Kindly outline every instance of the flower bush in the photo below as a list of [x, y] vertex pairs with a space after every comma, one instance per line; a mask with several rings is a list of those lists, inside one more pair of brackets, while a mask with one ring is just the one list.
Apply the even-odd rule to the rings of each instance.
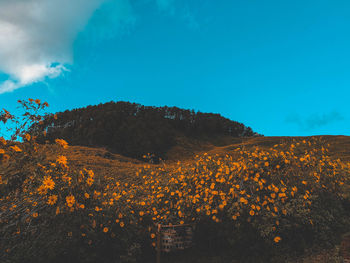
[[196, 246], [205, 250], [215, 250], [226, 249], [238, 252], [234, 256], [246, 262], [255, 262], [284, 253], [300, 253], [316, 244], [320, 246], [335, 245], [340, 232], [348, 229], [349, 165], [329, 157], [327, 147], [318, 139], [300, 140], [278, 144], [271, 148], [238, 149], [223, 156], [197, 155], [193, 161], [174, 165], [153, 165], [147, 164], [136, 172], [134, 177], [121, 180], [96, 174], [92, 170], [71, 168], [65, 153], [69, 147], [67, 142], [58, 138], [55, 145], [37, 144], [36, 135], [27, 133], [28, 124], [42, 121], [38, 113], [49, 105], [36, 99], [27, 102], [19, 101], [26, 111], [20, 120], [6, 111], [0, 112], [0, 120], [6, 124], [12, 121], [13, 134], [10, 140], [0, 139], [0, 257], [3, 262], [124, 262], [153, 257], [157, 224], [176, 224], [195, 223]]

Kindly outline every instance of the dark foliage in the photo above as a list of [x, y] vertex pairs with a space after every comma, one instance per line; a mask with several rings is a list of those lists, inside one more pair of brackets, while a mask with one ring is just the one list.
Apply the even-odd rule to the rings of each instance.
[[[55, 114], [50, 114], [46, 115], [43, 121], [31, 127], [30, 130], [37, 133], [39, 141], [44, 142], [47, 140], [51, 142], [58, 137], [67, 140], [71, 145], [96, 146], [107, 147], [111, 151], [127, 156], [141, 159], [144, 154], [151, 153], [157, 158], [164, 158], [168, 149], [176, 144], [175, 136], [182, 136], [200, 138], [212, 138], [224, 135], [229, 135], [235, 137], [259, 135], [253, 132], [251, 128], [245, 126], [241, 123], [235, 122], [223, 117], [219, 114], [195, 112], [174, 107], [160, 107], [144, 106], [139, 104], [120, 101], [121, 102], [111, 102], [94, 106], [88, 106], [84, 108], [69, 110]], [[46, 136], [43, 135], [42, 131], [46, 131]]]

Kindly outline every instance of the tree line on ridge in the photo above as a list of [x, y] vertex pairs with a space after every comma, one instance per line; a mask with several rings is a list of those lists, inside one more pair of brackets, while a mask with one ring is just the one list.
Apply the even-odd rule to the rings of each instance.
[[214, 138], [219, 136], [228, 135], [234, 137], [240, 137], [259, 136], [249, 127], [247, 127], [241, 123], [224, 118], [220, 114], [196, 112], [193, 110], [187, 110], [176, 107], [163, 107], [145, 106], [135, 103], [121, 101], [115, 102], [112, 101], [107, 103], [72, 110], [68, 110], [54, 114], [46, 114], [43, 121], [32, 126], [30, 130], [36, 132], [39, 141], [43, 142], [47, 141], [52, 142], [58, 137], [67, 141], [72, 145], [78, 145], [96, 147], [105, 147], [112, 152], [139, 159], [144, 155], [151, 152], [155, 157], [164, 159], [166, 153], [172, 146], [176, 145], [176, 136], [183, 136], [191, 138], [202, 139]]

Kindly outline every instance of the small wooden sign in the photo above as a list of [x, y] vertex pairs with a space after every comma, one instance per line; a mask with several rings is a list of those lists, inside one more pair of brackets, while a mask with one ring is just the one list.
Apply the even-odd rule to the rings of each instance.
[[184, 249], [192, 247], [193, 243], [193, 230], [194, 226], [189, 224], [175, 225], [164, 225], [158, 224], [157, 243], [157, 262], [160, 262], [160, 256], [161, 252], [166, 252], [166, 253]]
[[164, 225], [158, 224], [157, 239], [157, 258], [156, 262], [159, 263], [161, 262], [161, 252], [166, 252], [166, 253], [185, 249], [193, 246], [193, 233], [194, 225], [187, 224], [177, 225]]

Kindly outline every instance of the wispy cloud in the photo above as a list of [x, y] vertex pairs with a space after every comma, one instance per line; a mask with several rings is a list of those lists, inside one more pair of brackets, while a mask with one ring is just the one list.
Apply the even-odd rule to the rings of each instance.
[[80, 31], [84, 28], [92, 14], [105, 0], [0, 0], [0, 70], [10, 76], [10, 79], [0, 84], [0, 93], [10, 92], [21, 87], [49, 78], [54, 78], [60, 75], [68, 69], [65, 67], [73, 62], [72, 46], [75, 38]]
[[344, 118], [340, 113], [336, 111], [332, 111], [332, 112], [321, 114], [314, 114], [304, 118], [297, 114], [292, 114], [286, 117], [285, 121], [288, 123], [293, 123], [299, 126], [300, 129], [305, 130], [310, 130], [329, 125], [330, 124], [339, 121], [344, 120]]
[[86, 35], [89, 37], [88, 41], [97, 42], [103, 40], [107, 40], [115, 37], [115, 36], [129, 32], [132, 27], [136, 24], [137, 18], [130, 0], [105, 0], [103, 4], [98, 8], [91, 19], [91, 23], [88, 30]]

